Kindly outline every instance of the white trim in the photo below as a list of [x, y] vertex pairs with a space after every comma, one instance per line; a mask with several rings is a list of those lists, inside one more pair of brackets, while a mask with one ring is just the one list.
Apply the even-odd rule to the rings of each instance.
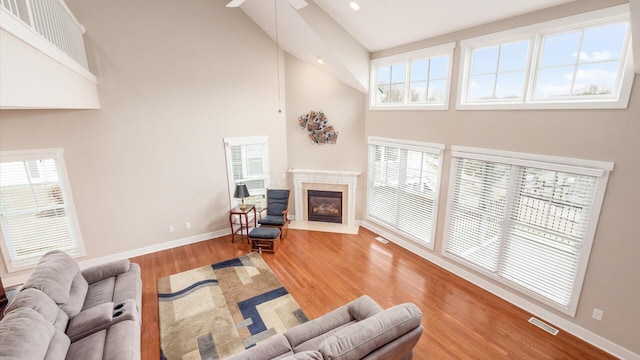
[[[634, 78], [633, 63], [633, 49], [628, 35], [623, 45], [627, 55], [621, 61], [618, 85], [615, 96], [607, 98], [600, 96], [590, 98], [586, 96], [561, 97], [557, 99], [535, 99], [533, 91], [537, 75], [537, 63], [541, 55], [540, 44], [544, 35], [565, 31], [583, 28], [615, 21], [630, 21], [630, 8], [629, 3], [522, 27], [485, 35], [460, 41], [461, 50], [456, 105], [456, 110], [489, 110], [544, 109], [627, 109]], [[524, 81], [525, 91], [522, 98], [516, 101], [507, 99], [499, 100], [467, 102], [467, 89], [470, 76], [471, 56], [474, 49], [489, 46], [496, 46], [514, 41], [527, 39], [531, 42], [526, 64]]]
[[[517, 152], [474, 147], [451, 145], [452, 156], [460, 156], [481, 158], [480, 154], [489, 157], [502, 157], [504, 162], [505, 158], [510, 158], [508, 163], [518, 165], [523, 165], [522, 162], [527, 161], [532, 164], [536, 162], [545, 162], [568, 166], [579, 167], [584, 168], [585, 174], [595, 171], [600, 174], [602, 171], [613, 171], [616, 163], [600, 161], [574, 158], [573, 158]], [[597, 173], [591, 173], [592, 176], [597, 176]], [[575, 171], [581, 169], [573, 169]], [[598, 176], [604, 176], [601, 174]]]
[[[86, 255], [83, 237], [80, 228], [70, 183], [64, 159], [64, 149], [60, 147], [56, 148], [34, 149], [22, 150], [0, 151], [0, 163], [11, 162], [23, 162], [37, 160], [54, 160], [56, 170], [58, 177], [58, 183], [61, 188], [68, 220], [69, 229], [75, 244], [74, 252], [71, 256], [74, 258], [82, 257]], [[19, 265], [12, 259], [7, 240], [4, 235], [4, 231], [0, 231], [0, 249], [2, 253], [5, 267], [8, 273], [16, 272], [33, 268], [38, 259], [21, 262]]]
[[[451, 42], [427, 48], [370, 60], [370, 67], [369, 110], [448, 110], [450, 101], [451, 83], [453, 69], [455, 42]], [[447, 65], [447, 73], [445, 78], [444, 99], [443, 103], [408, 103], [411, 64], [413, 60], [436, 57], [445, 56], [448, 58]], [[404, 85], [405, 87], [405, 98], [401, 104], [376, 104], [377, 95], [376, 90], [378, 71], [378, 66], [398, 64], [399, 63], [406, 63], [406, 69]]]
[[223, 138], [224, 143], [229, 146], [236, 146], [249, 144], [264, 143], [268, 143], [268, 136], [247, 136], [243, 137], [227, 137]]
[[[87, 69], [63, 51], [52, 44], [52, 43], [26, 24], [19, 20], [4, 8], [0, 6], [0, 20], [1, 28], [30, 46], [78, 74], [93, 83], [97, 84], [97, 77]], [[75, 17], [71, 16], [76, 22]], [[65, 3], [61, 1], [62, 5]]]
[[[589, 219], [582, 238], [583, 242], [579, 248], [580, 255], [575, 275], [575, 280], [567, 306], [557, 303], [499, 275], [497, 272], [484, 269], [457, 255], [447, 252], [449, 240], [449, 222], [454, 206], [454, 197], [452, 192], [456, 187], [456, 170], [457, 162], [452, 159], [449, 182], [449, 191], [445, 219], [445, 227], [443, 233], [443, 244], [441, 250], [441, 256], [457, 262], [479, 273], [488, 278], [505, 285], [552, 308], [575, 318], [590, 255], [609, 177], [609, 172], [613, 170], [615, 163], [532, 154], [457, 146], [452, 146], [452, 158], [467, 158], [489, 161], [517, 166], [529, 166], [556, 171], [565, 171], [594, 177], [598, 177], [593, 198], [591, 202]], [[503, 220], [507, 220], [507, 212]], [[551, 162], [545, 165], [545, 161]]]
[[368, 145], [376, 145], [396, 147], [399, 145], [406, 149], [437, 154], [442, 154], [447, 145], [442, 144], [408, 140], [388, 138], [372, 136], [368, 136]]
[[640, 360], [640, 355], [633, 352], [578, 325], [526, 299], [521, 296], [490, 281], [483, 277], [471, 272], [464, 268], [443, 258], [437, 256], [421, 247], [398, 236], [395, 233], [387, 231], [367, 221], [363, 221], [359, 224], [366, 229], [384, 237], [385, 238], [445, 270], [450, 272], [489, 292], [494, 295], [526, 311], [599, 348], [613, 355], [622, 359], [633, 360]]
[[[370, 216], [368, 212], [369, 206], [369, 178], [366, 179], [365, 212], [365, 219], [391, 231], [396, 232], [418, 244], [421, 244], [432, 251], [435, 247], [437, 226], [439, 215], [440, 192], [443, 172], [443, 153], [446, 147], [444, 144], [407, 140], [370, 136], [367, 138], [367, 147], [374, 145], [413, 151], [432, 154], [438, 156], [438, 171], [436, 184], [434, 184], [433, 217], [431, 227], [431, 233], [428, 242], [406, 232], [390, 224], [385, 223]], [[370, 164], [371, 159], [368, 158], [366, 163]], [[368, 169], [370, 175], [372, 169]], [[370, 156], [368, 151], [368, 157]]]
[[232, 146], [238, 146], [258, 144], [264, 144], [265, 148], [263, 166], [264, 181], [265, 189], [270, 187], [270, 164], [268, 136], [254, 136], [250, 137], [229, 137], [223, 138], [225, 149], [226, 166], [229, 192], [229, 204], [232, 209], [238, 202], [233, 198], [234, 190], [234, 184], [235, 184], [233, 176], [232, 160], [230, 148]]
[[308, 170], [302, 169], [290, 169], [289, 172], [293, 174], [295, 216], [300, 219], [304, 219], [303, 212], [303, 183], [316, 183], [336, 185], [347, 185], [348, 194], [347, 207], [347, 223], [344, 225], [355, 225], [355, 219], [356, 200], [357, 184], [357, 178], [362, 174], [359, 172], [341, 171]]

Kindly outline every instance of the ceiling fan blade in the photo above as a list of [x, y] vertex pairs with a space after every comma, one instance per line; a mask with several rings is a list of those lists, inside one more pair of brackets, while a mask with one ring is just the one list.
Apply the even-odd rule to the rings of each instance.
[[232, 0], [225, 6], [228, 7], [232, 7], [230, 8], [237, 7], [238, 7], [243, 4], [245, 0]]
[[288, 0], [289, 3], [297, 10], [299, 10], [308, 5], [308, 3], [304, 0]]

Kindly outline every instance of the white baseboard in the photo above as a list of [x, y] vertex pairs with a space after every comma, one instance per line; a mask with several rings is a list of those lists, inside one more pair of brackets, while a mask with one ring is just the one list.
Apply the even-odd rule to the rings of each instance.
[[503, 288], [462, 267], [436, 256], [424, 248], [404, 239], [390, 231], [380, 227], [368, 221], [361, 221], [359, 225], [389, 240], [423, 258], [448, 271], [472, 283], [542, 319], [583, 340], [621, 359], [632, 360], [640, 360], [640, 355], [633, 352], [563, 318], [518, 295]]
[[[126, 251], [118, 253], [86, 260], [82, 260], [78, 261], [79, 268], [84, 269], [96, 265], [112, 261], [126, 259], [177, 247], [224, 236], [230, 234], [230, 229], [216, 231], [174, 240], [141, 248]], [[7, 274], [2, 279], [3, 284], [7, 287], [17, 286], [24, 283], [30, 275], [31, 271], [11, 276]]]

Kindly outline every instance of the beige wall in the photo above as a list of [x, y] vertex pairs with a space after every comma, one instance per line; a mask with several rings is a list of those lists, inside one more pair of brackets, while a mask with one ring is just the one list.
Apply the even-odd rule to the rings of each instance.
[[[91, 70], [98, 76], [101, 110], [71, 111], [51, 110], [16, 110], [0, 112], [0, 150], [11, 150], [54, 147], [63, 147], [65, 159], [81, 230], [89, 259], [157, 245], [170, 241], [228, 229], [229, 200], [223, 137], [269, 135], [272, 184], [287, 185], [281, 176], [287, 170], [285, 115], [278, 113], [276, 55], [273, 43], [240, 9], [225, 9], [226, 0], [191, 0], [187, 1], [153, 0], [102, 0], [96, 1], [68, 0], [67, 4], [87, 30], [85, 38]], [[168, 233], [168, 225], [175, 225], [176, 232]], [[191, 222], [192, 230], [185, 230], [184, 222]], [[4, 274], [5, 267], [0, 265], [0, 274]]]
[[[302, 169], [348, 171], [355, 171], [363, 173], [358, 180], [356, 197], [357, 203], [361, 203], [364, 183], [363, 179], [366, 169], [366, 146], [363, 134], [364, 128], [364, 115], [366, 103], [366, 95], [324, 73], [313, 66], [287, 54], [286, 59], [287, 125], [287, 136], [289, 168]], [[339, 133], [337, 143], [320, 145], [312, 143], [309, 138], [307, 130], [300, 127], [297, 118], [312, 111], [322, 110], [328, 119], [328, 124], [333, 126]], [[362, 210], [359, 206], [356, 211], [356, 219], [362, 218]]]
[[[634, 226], [640, 213], [640, 191], [637, 186], [640, 173], [640, 78], [636, 76], [629, 108], [625, 110], [545, 111], [456, 111], [453, 99], [450, 111], [366, 111], [366, 136], [381, 136], [446, 144], [449, 151], [451, 145], [456, 145], [615, 162], [615, 169], [611, 174], [576, 317], [568, 317], [546, 307], [549, 311], [640, 355], [640, 281], [637, 277], [640, 273], [640, 243], [638, 233]], [[480, 35], [584, 11], [621, 3], [620, 1], [578, 1], [569, 5], [429, 40], [373, 55], [377, 57]], [[440, 256], [449, 177], [447, 173], [450, 166], [450, 152], [446, 151], [441, 192], [446, 197], [440, 203], [435, 255], [450, 261]], [[590, 317], [594, 306], [605, 311], [604, 320], [599, 323]], [[458, 65], [455, 59], [452, 94], [456, 94]]]

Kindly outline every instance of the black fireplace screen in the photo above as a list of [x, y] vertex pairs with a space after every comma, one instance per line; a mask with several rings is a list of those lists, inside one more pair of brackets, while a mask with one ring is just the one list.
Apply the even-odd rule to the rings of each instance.
[[342, 223], [342, 192], [307, 190], [308, 200], [308, 221], [316, 221], [338, 223]]

